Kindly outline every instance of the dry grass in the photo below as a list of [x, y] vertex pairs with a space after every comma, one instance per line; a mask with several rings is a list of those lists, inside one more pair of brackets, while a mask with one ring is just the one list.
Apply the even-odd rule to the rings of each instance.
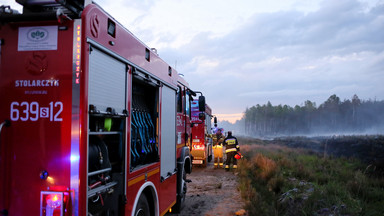
[[277, 170], [277, 164], [272, 160], [268, 158], [261, 154], [256, 154], [251, 160], [251, 164], [255, 165], [254, 166], [254, 176], [257, 178], [259, 178], [265, 181], [268, 181], [276, 174]]
[[356, 159], [338, 158], [326, 158], [316, 155], [309, 151], [301, 149], [294, 149], [283, 146], [266, 144], [257, 140], [258, 144], [241, 145], [241, 151], [245, 157], [239, 161], [239, 188], [246, 203], [245, 207], [249, 215], [384, 215], [384, 178], [370, 174], [373, 168], [363, 164]]

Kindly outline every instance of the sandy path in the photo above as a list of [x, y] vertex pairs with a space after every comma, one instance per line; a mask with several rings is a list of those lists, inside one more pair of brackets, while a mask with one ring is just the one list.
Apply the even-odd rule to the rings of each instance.
[[237, 176], [231, 171], [227, 172], [223, 169], [213, 169], [213, 164], [211, 161], [206, 168], [198, 167], [193, 167], [192, 174], [186, 176], [193, 182], [188, 183], [187, 195], [184, 207], [179, 215], [181, 216], [194, 215], [204, 215], [208, 216], [221, 215], [236, 215], [236, 212], [242, 209], [244, 205], [241, 198], [240, 193], [237, 188], [238, 185], [237, 180]]

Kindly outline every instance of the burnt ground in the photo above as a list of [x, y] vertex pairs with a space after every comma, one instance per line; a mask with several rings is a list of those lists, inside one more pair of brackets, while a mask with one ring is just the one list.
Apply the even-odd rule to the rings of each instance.
[[228, 215], [237, 215], [245, 215], [238, 213], [243, 211], [244, 204], [241, 198], [240, 191], [237, 189], [238, 187], [237, 175], [231, 171], [227, 172], [223, 169], [214, 169], [211, 161], [206, 168], [194, 166], [191, 174], [187, 175], [187, 179], [189, 179], [193, 182], [188, 183], [187, 195], [184, 207], [179, 215], [181, 216], [198, 215], [212, 216], [217, 215], [227, 216]]

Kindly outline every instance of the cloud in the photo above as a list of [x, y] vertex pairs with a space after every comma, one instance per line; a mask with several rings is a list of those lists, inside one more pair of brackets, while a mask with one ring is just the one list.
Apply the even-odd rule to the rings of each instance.
[[254, 1], [218, 0], [207, 1], [199, 0], [194, 1], [148, 0], [133, 2], [118, 0], [112, 4], [105, 0], [99, 0], [102, 7], [150, 47], [156, 47], [160, 56], [180, 73], [184, 74], [192, 89], [202, 91], [214, 113], [222, 114], [241, 113], [248, 107], [270, 101], [274, 104], [286, 104], [294, 106], [308, 100], [314, 101], [318, 104], [322, 103], [332, 94], [336, 94], [342, 99], [351, 97], [356, 93], [361, 99], [371, 98], [384, 99], [384, 87], [382, 83], [384, 78], [384, 3], [380, 0], [310, 0], [304, 1], [292, 0]]
[[[380, 83], [384, 78], [383, 50], [384, 46], [384, 4], [379, 2], [350, 0], [330, 1], [308, 1], [304, 4], [300, 1], [274, 1], [270, 3], [263, 1], [253, 1], [249, 3], [229, 1], [224, 4], [213, 1], [214, 4], [182, 1], [176, 3], [166, 0], [135, 6], [142, 14], [134, 19], [133, 32], [152, 47], [157, 47], [160, 56], [182, 73], [193, 89], [202, 91], [207, 98], [207, 102], [213, 109], [213, 113], [241, 113], [248, 107], [260, 103], [288, 104], [293, 106], [307, 100], [311, 100], [320, 104], [332, 94], [336, 94], [342, 98], [349, 98], [355, 93], [361, 98], [383, 97], [384, 89]], [[244, 15], [239, 14], [243, 9]], [[232, 21], [229, 17], [234, 17]]]
[[[195, 57], [188, 63], [196, 66], [196, 70], [193, 72], [196, 74], [205, 74], [207, 69], [208, 70], [211, 71], [218, 67], [220, 63], [220, 60], [213, 58], [212, 58], [205, 56], [199, 56]], [[205, 70], [202, 70], [203, 69]]]
[[[318, 10], [307, 12], [292, 10], [267, 13], [258, 13], [239, 25], [237, 29], [222, 37], [218, 38], [211, 38], [208, 32], [197, 36], [188, 44], [170, 52], [188, 52], [188, 56], [204, 56], [205, 60], [217, 59], [215, 66], [200, 64], [193, 66], [196, 62], [187, 60], [189, 67], [182, 68], [192, 87], [207, 93], [207, 103], [213, 103], [214, 112], [226, 113], [232, 112], [241, 112], [246, 107], [272, 100], [278, 103], [293, 105], [299, 104], [308, 99], [314, 100], [319, 104], [328, 98], [332, 94], [336, 94], [343, 98], [350, 98], [355, 93], [362, 98], [382, 97], [384, 89], [376, 80], [384, 80], [384, 66], [382, 60], [383, 56], [384, 40], [383, 4], [379, 4], [369, 9], [361, 1], [347, 1], [323, 1]], [[220, 89], [215, 84], [221, 84]]]

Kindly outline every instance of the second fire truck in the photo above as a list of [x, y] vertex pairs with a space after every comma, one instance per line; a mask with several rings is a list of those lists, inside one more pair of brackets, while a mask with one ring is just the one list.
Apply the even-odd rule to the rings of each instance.
[[212, 159], [212, 139], [206, 136], [211, 133], [211, 125], [212, 111], [210, 107], [206, 104], [197, 99], [192, 102], [192, 126], [193, 124], [192, 131], [192, 148], [191, 152], [192, 158], [192, 164], [201, 165], [205, 168]]

